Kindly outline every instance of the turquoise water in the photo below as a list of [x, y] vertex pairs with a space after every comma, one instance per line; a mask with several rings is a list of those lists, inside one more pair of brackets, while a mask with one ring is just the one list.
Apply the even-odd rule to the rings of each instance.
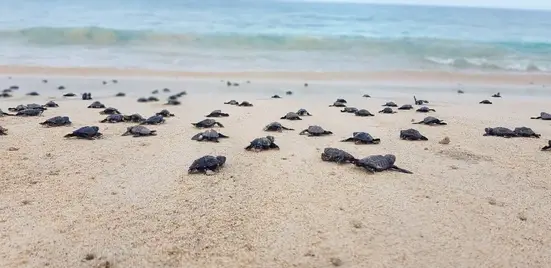
[[253, 0], [230, 1], [224, 0], [191, 1], [177, 0], [50, 0], [3, 0], [0, 14], [0, 64], [18, 64], [64, 66], [127, 67], [187, 70], [304, 70], [315, 71], [380, 70], [405, 69], [546, 72], [551, 71], [551, 12], [539, 11], [461, 8], [303, 2], [299, 1]]

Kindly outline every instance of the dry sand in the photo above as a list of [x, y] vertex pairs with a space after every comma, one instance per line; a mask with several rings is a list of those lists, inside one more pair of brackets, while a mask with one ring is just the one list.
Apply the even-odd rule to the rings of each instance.
[[[538, 151], [551, 136], [550, 122], [527, 119], [549, 108], [549, 98], [523, 98], [512, 89], [502, 89], [503, 99], [493, 99], [494, 105], [477, 104], [492, 91], [471, 89], [459, 96], [450, 88], [423, 92], [417, 96], [429, 99], [436, 116], [448, 122], [447, 126], [434, 127], [413, 125], [430, 139], [425, 142], [399, 141], [399, 130], [412, 127], [411, 119], [420, 120], [427, 115], [408, 111], [366, 118], [356, 117], [326, 106], [339, 97], [346, 98], [352, 106], [378, 112], [384, 102], [412, 103], [411, 93], [356, 86], [311, 84], [307, 89], [295, 82], [245, 84], [237, 88], [227, 88], [219, 81], [120, 79], [119, 84], [103, 86], [98, 78], [50, 78], [50, 83], [42, 84], [39, 77], [15, 77], [1, 80], [2, 86], [16, 84], [22, 87], [13, 99], [0, 99], [0, 108], [4, 110], [21, 103], [45, 103], [50, 95], [61, 107], [48, 109], [40, 118], [0, 117], [0, 125], [9, 129], [9, 136], [0, 136], [0, 267], [109, 267], [152, 267], [378, 267], [548, 267], [551, 262], [551, 212], [550, 153]], [[163, 125], [150, 127], [158, 131], [157, 137], [137, 138], [119, 136], [129, 124], [101, 124], [99, 110], [85, 108], [91, 101], [63, 99], [55, 88], [62, 83], [67, 86], [66, 92], [92, 92], [95, 98], [126, 113], [140, 113], [146, 117], [166, 107], [177, 116]], [[341, 148], [359, 157], [375, 154], [395, 153], [398, 166], [413, 171], [413, 175], [391, 172], [371, 174], [352, 166], [321, 162], [320, 153], [328, 146]], [[220, 120], [226, 127], [219, 130], [230, 137], [217, 144], [191, 141], [191, 136], [199, 132], [190, 123], [198, 121], [213, 109], [221, 109], [231, 115]], [[297, 130], [275, 134], [280, 151], [253, 153], [242, 149], [254, 138], [266, 135], [261, 128], [274, 120]], [[206, 154], [228, 156], [227, 165], [216, 176], [188, 175], [187, 169], [193, 160]], [[161, 103], [137, 103], [136, 98], [155, 88], [189, 91], [181, 106], [164, 107]], [[482, 137], [483, 129], [489, 126], [527, 126], [542, 134], [542, 139]], [[98, 125], [105, 136], [102, 140], [66, 140], [62, 136], [83, 125]], [[381, 144], [360, 146], [338, 142], [354, 131], [367, 131], [382, 140]], [[43, 128], [37, 123], [55, 115], [69, 115], [74, 123], [73, 127]], [[298, 135], [299, 131], [314, 123], [334, 132], [333, 136], [311, 138]], [[307, 108], [313, 115], [300, 121], [278, 120], [285, 112]], [[247, 108], [221, 104], [229, 99], [250, 100], [256, 106]], [[270, 94], [294, 90], [295, 95], [271, 100]], [[22, 94], [32, 90], [43, 92], [41, 97], [27, 97]], [[130, 93], [126, 98], [109, 97], [120, 91]], [[451, 137], [449, 146], [437, 143], [445, 136]], [[374, 98], [361, 98], [362, 93], [370, 93]]]

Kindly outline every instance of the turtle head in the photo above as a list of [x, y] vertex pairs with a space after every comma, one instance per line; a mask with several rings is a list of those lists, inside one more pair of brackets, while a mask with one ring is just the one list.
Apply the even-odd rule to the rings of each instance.
[[224, 165], [226, 161], [226, 157], [224, 156], [216, 156], [216, 158], [219, 162], [219, 166], [220, 166]]
[[485, 128], [485, 133], [487, 134], [491, 134], [491, 133], [493, 129], [489, 127]]
[[96, 131], [99, 131], [99, 127], [95, 126], [92, 126], [90, 127]]
[[267, 136], [265, 137], [273, 143], [275, 140], [276, 139], [272, 136]]

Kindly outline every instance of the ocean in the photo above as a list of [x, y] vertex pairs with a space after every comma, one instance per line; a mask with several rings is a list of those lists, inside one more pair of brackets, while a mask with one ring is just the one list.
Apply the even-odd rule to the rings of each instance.
[[540, 11], [470, 8], [363, 4], [301, 1], [251, 0], [210, 0], [196, 1], [174, 0], [49, 0], [3, 0], [0, 15], [0, 65], [107, 67], [197, 71], [247, 71], [252, 70], [323, 71], [418, 70], [455, 70], [501, 72], [551, 72], [551, 11]]

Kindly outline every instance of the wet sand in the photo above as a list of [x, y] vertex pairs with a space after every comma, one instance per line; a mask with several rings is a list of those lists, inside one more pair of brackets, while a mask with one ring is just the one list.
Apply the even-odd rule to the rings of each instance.
[[[389, 115], [376, 113], [386, 101], [412, 105], [412, 93], [404, 89], [390, 90], [358, 84], [313, 83], [307, 88], [297, 81], [257, 82], [229, 88], [217, 79], [201, 81], [181, 79], [119, 78], [119, 84], [101, 85], [103, 79], [80, 77], [49, 77], [49, 84], [41, 84], [43, 77], [28, 76], [1, 80], [2, 88], [17, 83], [21, 88], [12, 99], [0, 99], [0, 108], [5, 111], [16, 104], [58, 102], [60, 108], [50, 108], [37, 118], [1, 117], [0, 125], [10, 130], [8, 136], [0, 136], [0, 234], [0, 267], [108, 267], [155, 267], [371, 267], [546, 267], [550, 262], [551, 199], [549, 178], [551, 154], [539, 151], [551, 136], [549, 122], [529, 119], [548, 109], [549, 97], [523, 97], [512, 89], [502, 88], [502, 99], [489, 98], [490, 89], [467, 90], [467, 94], [457, 95], [454, 89], [420, 91], [419, 98], [428, 99], [436, 112], [431, 114], [447, 122], [448, 126], [411, 125], [411, 120], [420, 121], [427, 115], [408, 110]], [[62, 98], [57, 85], [66, 85], [66, 92], [92, 92], [94, 98], [125, 113], [139, 113], [146, 117], [166, 107], [176, 115], [163, 125], [149, 127], [158, 131], [157, 137], [134, 138], [120, 136], [129, 124], [103, 124], [98, 110], [85, 108], [93, 101]], [[391, 172], [371, 174], [353, 166], [321, 162], [320, 155], [325, 147], [339, 147], [359, 157], [375, 154], [395, 153], [398, 166], [413, 171], [413, 175]], [[226, 126], [218, 131], [231, 137], [218, 143], [203, 143], [189, 140], [198, 131], [192, 125], [214, 109], [221, 109], [231, 117], [218, 119]], [[268, 135], [261, 129], [274, 120], [297, 130], [273, 134], [282, 150], [256, 153], [243, 150], [253, 138]], [[186, 174], [192, 160], [206, 154], [225, 155], [229, 159], [220, 173], [212, 176]], [[492, 126], [530, 127], [542, 135], [542, 139], [482, 137], [483, 129]], [[158, 103], [137, 103], [136, 98], [150, 96], [150, 90], [171, 88], [173, 94], [185, 89], [189, 94], [181, 99], [182, 106], [162, 106], [169, 93], [160, 93]], [[98, 125], [105, 137], [99, 140], [66, 140], [62, 136], [83, 125]], [[346, 98], [351, 106], [368, 109], [377, 116], [365, 118], [339, 112], [339, 108], [327, 107], [338, 97]], [[339, 142], [355, 131], [366, 131], [383, 141], [378, 145], [357, 145]], [[70, 127], [44, 128], [37, 123], [57, 115], [69, 115], [74, 124]], [[399, 130], [411, 127], [418, 128], [430, 141], [399, 141]], [[298, 135], [300, 130], [316, 124], [334, 132], [332, 136], [312, 138]], [[285, 113], [305, 108], [314, 115], [298, 121], [279, 120]], [[251, 101], [255, 106], [247, 108], [221, 104], [231, 99]], [[446, 135], [452, 140], [448, 146], [437, 143]], [[23, 96], [29, 90], [43, 93], [38, 97]], [[493, 105], [478, 105], [481, 99], [492, 99]], [[129, 94], [123, 98], [111, 97], [121, 91]], [[285, 90], [294, 90], [294, 96], [284, 96]], [[282, 95], [283, 99], [269, 99], [275, 93]], [[374, 98], [361, 98], [367, 92]]]

